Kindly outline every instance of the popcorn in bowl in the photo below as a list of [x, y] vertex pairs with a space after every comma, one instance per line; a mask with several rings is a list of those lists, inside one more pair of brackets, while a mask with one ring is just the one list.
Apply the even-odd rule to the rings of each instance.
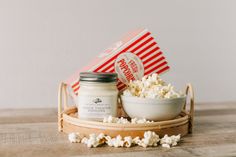
[[145, 76], [140, 80], [130, 81], [130, 84], [129, 82], [128, 87], [123, 93], [124, 96], [131, 96], [143, 98], [155, 98], [160, 99], [177, 98], [182, 96], [184, 95], [180, 92], [175, 91], [173, 86], [170, 84], [166, 84], [163, 80], [159, 78], [158, 74], [155, 73], [149, 76]]
[[134, 118], [144, 118], [149, 120], [158, 121], [174, 119], [176, 117], [180, 114], [182, 110], [186, 100], [186, 95], [181, 92], [176, 91], [172, 85], [165, 82], [159, 78], [158, 74], [155, 73], [149, 76], [145, 76], [140, 80], [130, 81], [126, 90], [123, 91], [123, 94], [121, 94], [121, 100], [123, 108], [129, 117]]

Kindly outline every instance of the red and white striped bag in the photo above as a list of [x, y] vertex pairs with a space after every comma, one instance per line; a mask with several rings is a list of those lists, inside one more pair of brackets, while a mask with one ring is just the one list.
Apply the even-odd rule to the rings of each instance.
[[130, 32], [119, 41], [114, 44], [109, 48], [99, 55], [89, 64], [75, 73], [68, 79], [65, 81], [72, 89], [75, 95], [79, 94], [78, 93], [79, 85], [79, 73], [84, 71], [103, 72], [117, 72], [119, 78], [117, 86], [119, 90], [125, 89], [125, 84], [130, 80], [139, 79], [145, 75], [156, 73], [161, 74], [169, 70], [168, 64], [162, 52], [155, 41], [150, 32], [146, 29], [139, 29], [134, 31]]

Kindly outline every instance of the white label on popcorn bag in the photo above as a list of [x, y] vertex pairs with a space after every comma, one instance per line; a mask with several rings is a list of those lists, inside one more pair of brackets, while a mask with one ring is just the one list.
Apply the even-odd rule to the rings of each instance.
[[117, 97], [115, 96], [111, 97], [113, 96], [89, 96], [81, 95], [78, 97], [79, 107], [79, 118], [84, 119], [94, 118], [97, 119], [102, 119], [107, 116], [110, 115], [115, 115], [116, 117], [116, 105]]
[[125, 84], [129, 83], [129, 80], [135, 80], [140, 79], [143, 77], [144, 73], [144, 67], [142, 62], [139, 57], [132, 53], [128, 52], [127, 52], [118, 56], [115, 62], [115, 70], [118, 75], [119, 78], [121, 82], [122, 82]]

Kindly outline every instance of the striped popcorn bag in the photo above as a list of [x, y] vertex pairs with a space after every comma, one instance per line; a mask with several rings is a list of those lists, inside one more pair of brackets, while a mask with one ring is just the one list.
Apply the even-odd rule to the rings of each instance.
[[148, 75], [154, 73], [161, 74], [169, 70], [168, 64], [162, 52], [149, 31], [146, 29], [139, 29], [134, 31], [130, 32], [119, 41], [117, 42], [100, 54], [89, 64], [75, 73], [68, 79], [65, 82], [68, 86], [72, 88], [74, 95], [78, 95], [79, 85], [79, 73], [84, 71], [103, 72], [114, 72], [118, 73], [119, 80], [118, 81], [117, 86], [119, 90], [123, 90], [126, 86], [127, 83], [131, 80], [141, 79], [144, 75]]

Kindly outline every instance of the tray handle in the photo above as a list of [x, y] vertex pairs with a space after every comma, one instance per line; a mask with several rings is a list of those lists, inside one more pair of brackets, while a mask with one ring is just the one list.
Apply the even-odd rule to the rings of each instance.
[[[62, 124], [62, 120], [63, 120], [62, 116], [63, 110], [67, 109], [68, 107], [67, 103], [68, 101], [68, 95], [67, 86], [66, 84], [62, 82], [63, 83], [60, 83], [58, 91], [58, 131], [60, 131], [61, 133], [63, 125]], [[63, 109], [62, 107], [63, 105]]]
[[193, 124], [194, 116], [194, 93], [193, 88], [191, 84], [187, 84], [185, 94], [186, 92], [186, 98], [187, 96], [183, 109], [186, 110], [187, 100], [188, 96], [189, 97], [190, 103], [190, 109], [189, 114], [190, 118], [189, 125], [189, 133], [192, 133], [193, 132], [193, 128], [194, 122]]

